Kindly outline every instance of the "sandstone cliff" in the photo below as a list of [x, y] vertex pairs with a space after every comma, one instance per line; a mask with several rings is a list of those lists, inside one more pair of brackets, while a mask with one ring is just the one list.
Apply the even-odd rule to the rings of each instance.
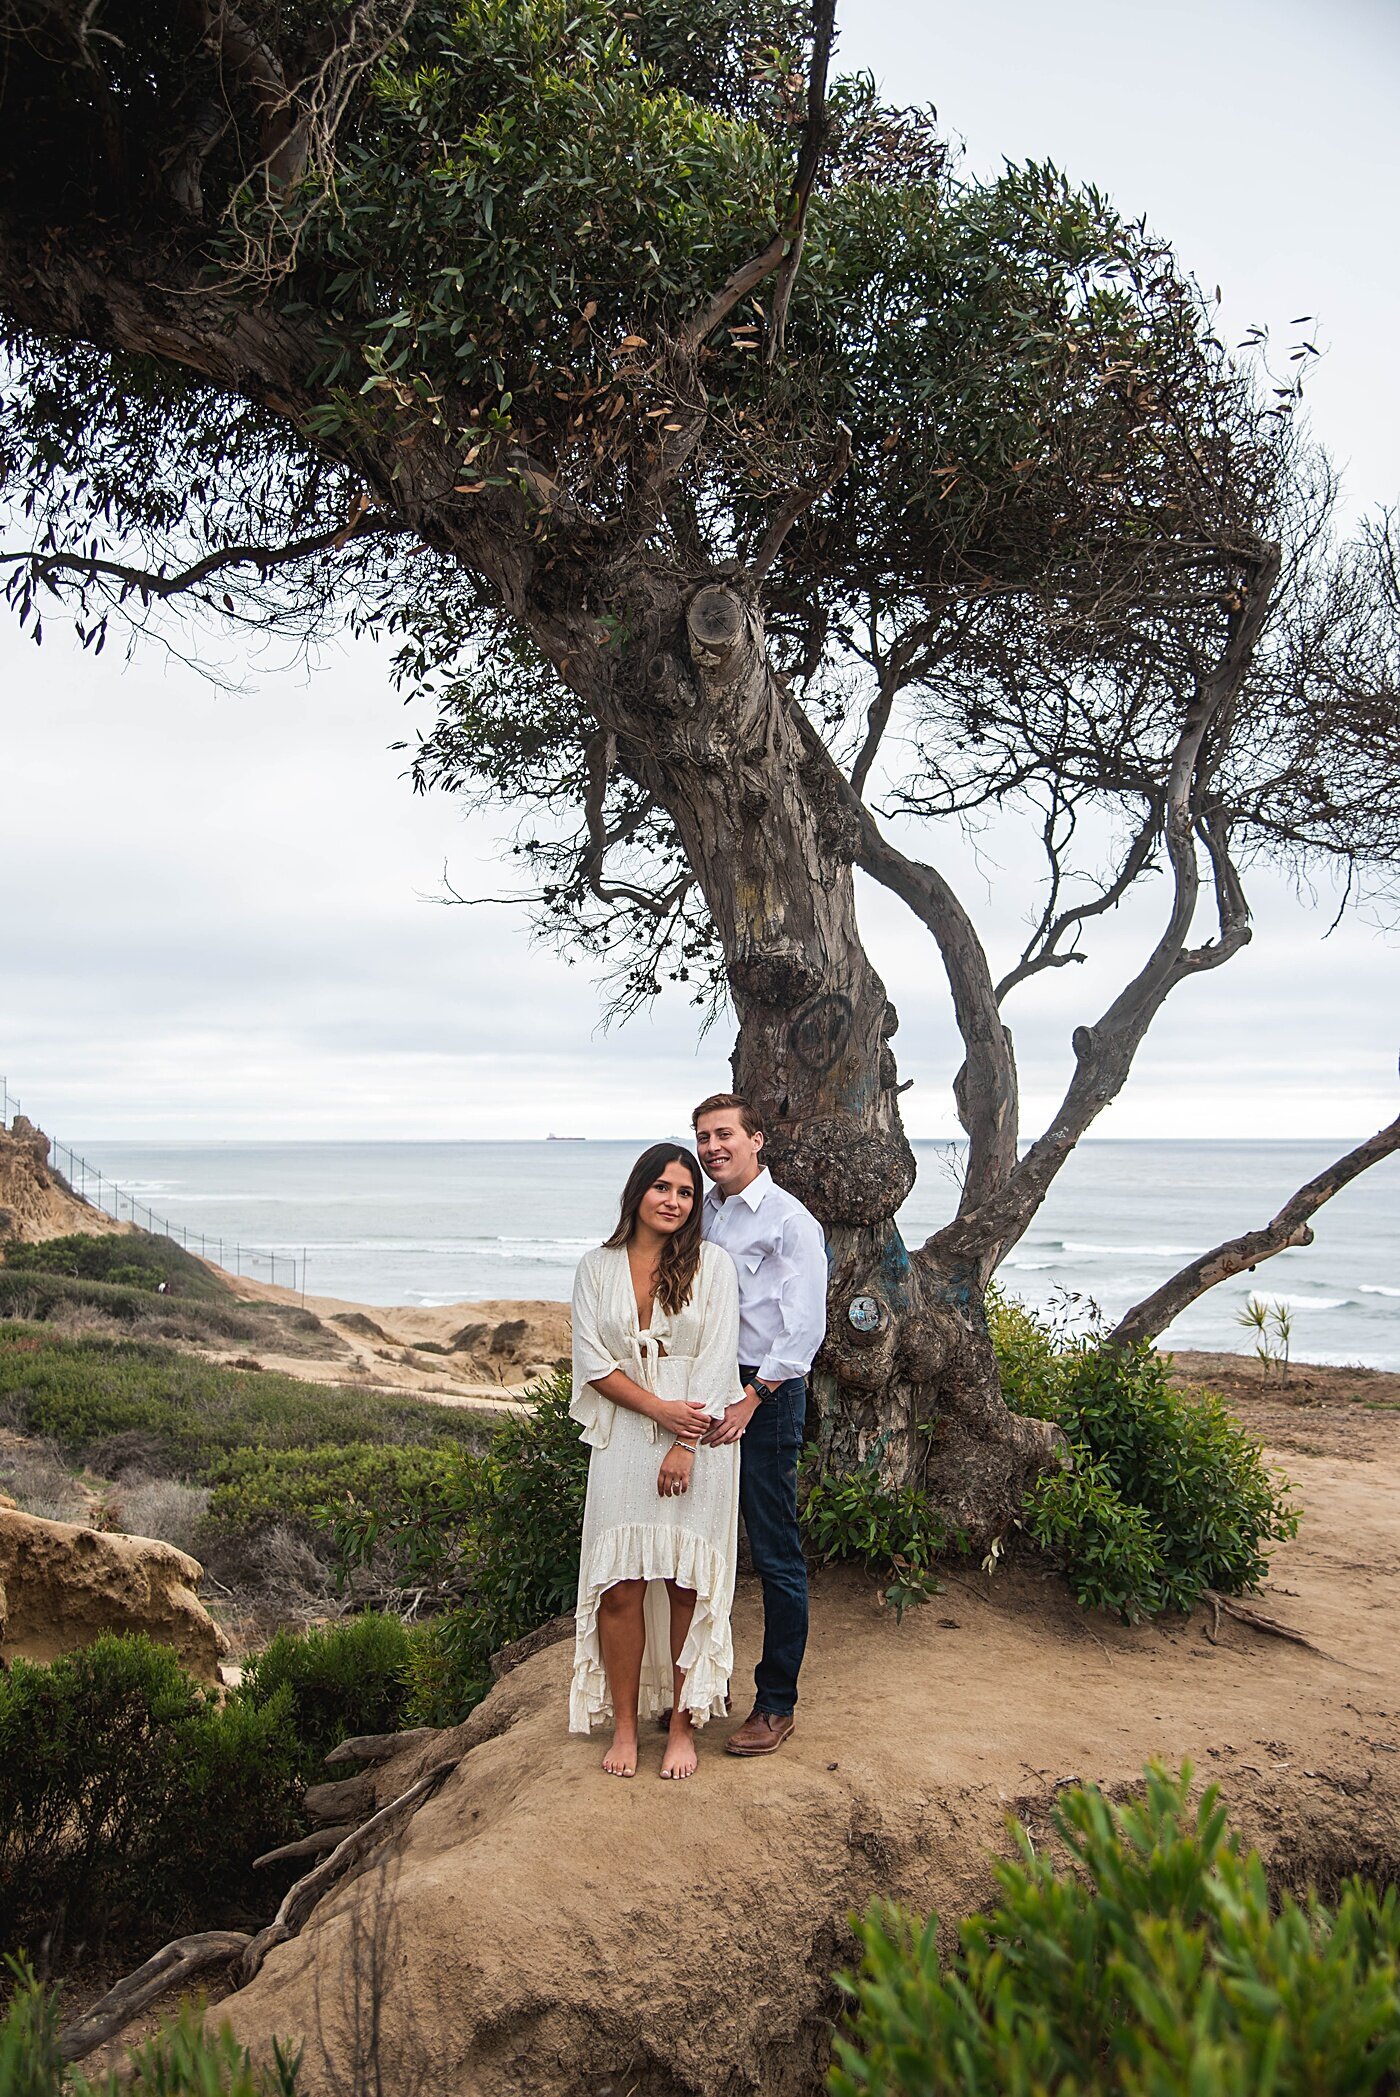
[[131, 1225], [117, 1222], [73, 1193], [51, 1167], [49, 1139], [22, 1115], [17, 1115], [8, 1131], [0, 1124], [0, 1241], [10, 1237], [32, 1242], [74, 1233], [129, 1232]]
[[228, 1643], [193, 1592], [202, 1576], [202, 1567], [186, 1554], [159, 1540], [105, 1533], [0, 1507], [0, 1663], [18, 1656], [46, 1663], [105, 1634], [142, 1633], [173, 1648], [196, 1679], [212, 1687], [219, 1683], [218, 1659]]

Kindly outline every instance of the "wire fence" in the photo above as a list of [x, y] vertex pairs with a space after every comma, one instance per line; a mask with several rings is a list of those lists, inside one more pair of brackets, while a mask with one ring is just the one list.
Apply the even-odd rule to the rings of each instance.
[[[278, 1250], [247, 1245], [237, 1239], [196, 1230], [161, 1216], [129, 1189], [107, 1175], [66, 1144], [49, 1137], [49, 1163], [76, 1195], [115, 1220], [128, 1222], [155, 1235], [163, 1236], [238, 1276], [280, 1283], [305, 1295], [307, 1250]], [[8, 1130], [23, 1109], [20, 1099], [9, 1091], [7, 1079], [0, 1075], [0, 1126]]]

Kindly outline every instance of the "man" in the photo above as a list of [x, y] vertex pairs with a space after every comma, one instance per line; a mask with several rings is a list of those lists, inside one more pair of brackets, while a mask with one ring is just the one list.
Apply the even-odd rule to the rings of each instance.
[[761, 1577], [764, 1602], [764, 1648], [755, 1674], [756, 1702], [749, 1718], [727, 1743], [728, 1752], [745, 1757], [775, 1752], [793, 1731], [798, 1677], [806, 1642], [808, 1613], [807, 1578], [797, 1519], [797, 1469], [805, 1419], [806, 1378], [825, 1333], [827, 1264], [822, 1228], [799, 1200], [775, 1183], [762, 1161], [765, 1135], [755, 1109], [736, 1095], [720, 1094], [702, 1101], [692, 1116], [698, 1156], [711, 1186], [704, 1205], [704, 1237], [729, 1251], [739, 1272], [740, 1372], [745, 1391], [703, 1439], [718, 1446], [741, 1438], [740, 1501], [754, 1567]]

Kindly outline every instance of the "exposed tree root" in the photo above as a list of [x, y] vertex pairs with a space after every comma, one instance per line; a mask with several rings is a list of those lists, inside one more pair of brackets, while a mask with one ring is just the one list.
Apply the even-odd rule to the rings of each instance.
[[[197, 1977], [236, 1963], [236, 1984], [244, 1985], [257, 1973], [269, 1949], [296, 1936], [324, 1895], [337, 1883], [351, 1874], [430, 1797], [464, 1757], [460, 1754], [443, 1760], [362, 1824], [345, 1833], [333, 1851], [287, 1891], [272, 1922], [253, 1936], [241, 1931], [205, 1931], [166, 1944], [132, 1974], [122, 1979], [85, 2015], [59, 2033], [58, 2048], [63, 2060], [76, 2063], [118, 2035], [143, 2009]], [[294, 1854], [321, 1843], [315, 1836], [258, 1860]]]
[[1348, 1665], [1318, 1646], [1304, 1634], [1259, 1610], [1213, 1590], [1205, 1590], [1201, 1599], [1210, 1606], [1212, 1613], [1211, 1624], [1205, 1628], [1205, 1635], [1212, 1644], [1217, 1643], [1221, 1612], [1256, 1630], [1297, 1645], [1335, 1664]]
[[119, 1981], [89, 2012], [64, 2029], [57, 2038], [59, 2055], [67, 2062], [79, 2061], [114, 2037], [142, 2011], [159, 1997], [199, 1976], [227, 1964], [250, 1943], [246, 1932], [214, 1931], [191, 1935], [167, 1944], [130, 1975]]

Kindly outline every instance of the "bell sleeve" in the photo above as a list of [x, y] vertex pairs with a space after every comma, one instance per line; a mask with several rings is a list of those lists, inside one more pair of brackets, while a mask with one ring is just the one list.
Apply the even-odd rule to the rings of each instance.
[[706, 1244], [704, 1251], [706, 1274], [705, 1312], [700, 1343], [691, 1374], [689, 1396], [716, 1419], [743, 1396], [738, 1367], [739, 1325], [738, 1275], [733, 1259], [722, 1247]]
[[614, 1403], [595, 1388], [596, 1381], [625, 1366], [607, 1349], [601, 1334], [601, 1261], [591, 1252], [578, 1264], [572, 1298], [572, 1392], [569, 1414], [581, 1427], [581, 1440], [592, 1449], [607, 1448], [616, 1411]]

